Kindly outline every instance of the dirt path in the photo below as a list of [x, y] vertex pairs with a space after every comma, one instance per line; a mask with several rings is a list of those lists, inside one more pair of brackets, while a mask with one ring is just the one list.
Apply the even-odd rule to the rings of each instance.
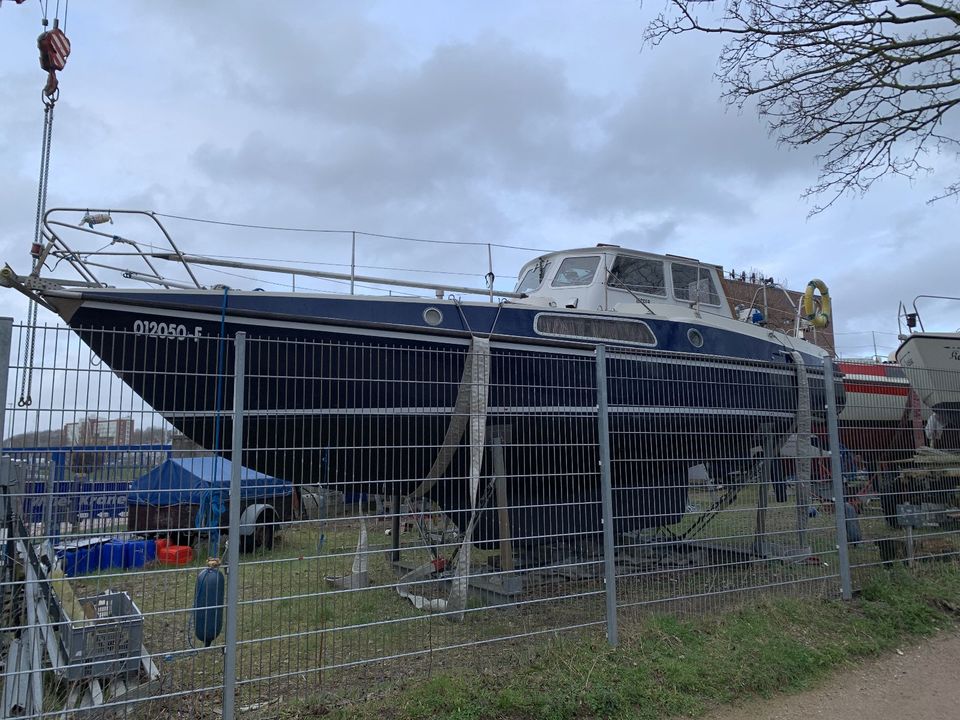
[[960, 717], [960, 633], [954, 631], [921, 644], [905, 646], [900, 651], [845, 671], [816, 688], [798, 694], [762, 700], [724, 709], [707, 716], [707, 720], [885, 720], [943, 720]]

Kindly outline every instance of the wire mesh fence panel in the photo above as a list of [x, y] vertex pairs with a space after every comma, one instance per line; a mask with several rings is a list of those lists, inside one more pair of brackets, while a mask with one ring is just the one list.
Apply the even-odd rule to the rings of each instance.
[[437, 665], [475, 667], [488, 644], [603, 623], [603, 591], [597, 573], [600, 557], [595, 542], [601, 518], [596, 450], [596, 405], [592, 354], [507, 353], [478, 338], [469, 343], [385, 348], [371, 343], [311, 343], [263, 340], [249, 342], [243, 463], [288, 480], [298, 489], [301, 516], [278, 524], [275, 547], [241, 564], [237, 706], [263, 712], [279, 699], [312, 694], [327, 703], [368, 694], [373, 684], [382, 693]]
[[218, 403], [206, 389], [225, 382], [219, 340], [85, 330], [78, 333], [59, 327], [15, 327], [5, 424], [2, 598], [4, 714], [35, 717], [125, 708], [205, 713], [204, 706], [218, 706], [223, 675], [223, 647], [196, 639], [195, 579], [207, 555], [189, 546], [205, 521], [197, 513], [223, 483], [216, 472], [199, 472], [211, 453], [179, 434], [186, 413]]
[[[960, 429], [955, 408], [960, 406], [960, 361], [953, 360], [952, 370], [948, 351], [945, 363], [933, 367], [890, 363], [842, 362], [847, 402], [839, 417], [847, 529], [853, 575], [861, 581], [877, 568], [938, 561], [956, 561], [960, 553]], [[951, 345], [945, 337], [934, 341], [935, 349]], [[911, 336], [911, 343], [922, 339]]]
[[772, 591], [808, 594], [828, 592], [837, 587], [836, 548], [829, 470], [823, 463], [815, 432], [825, 418], [824, 368], [787, 355], [776, 362], [736, 362], [726, 358], [608, 350], [607, 380], [609, 396], [614, 518], [617, 535], [616, 579], [618, 607], [637, 611], [651, 607], [666, 611], [700, 612], [727, 605], [751, 591]]
[[859, 578], [881, 566], [956, 558], [960, 449], [953, 396], [960, 391], [960, 373], [867, 363], [825, 362], [790, 352], [756, 361], [560, 342], [514, 349], [485, 338], [332, 333], [311, 342], [280, 325], [261, 335], [192, 332], [184, 325], [140, 321], [130, 333], [55, 327], [14, 327], [3, 432], [0, 673], [2, 714], [32, 717], [120, 711], [151, 717], [273, 717], [295, 702], [317, 711], [395, 690], [436, 673], [469, 673], [510, 661], [564, 630], [617, 641], [617, 617], [716, 611], [761, 593], [835, 597], [850, 584], [845, 549]]

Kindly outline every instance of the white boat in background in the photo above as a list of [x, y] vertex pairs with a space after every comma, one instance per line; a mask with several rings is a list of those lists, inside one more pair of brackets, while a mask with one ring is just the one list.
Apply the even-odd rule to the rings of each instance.
[[867, 453], [870, 460], [884, 460], [901, 459], [913, 453], [916, 448], [925, 444], [923, 426], [931, 412], [912, 388], [907, 375], [899, 364], [892, 362], [880, 362], [870, 359], [838, 360], [837, 367], [842, 372], [846, 401], [839, 418], [839, 431], [842, 444], [855, 453]]
[[847, 402], [840, 416], [841, 425], [846, 425], [858, 423], [879, 424], [900, 423], [909, 406], [910, 384], [902, 368], [897, 364], [890, 362], [878, 362], [870, 360], [839, 360], [836, 365], [843, 373]]
[[913, 312], [907, 312], [901, 302], [898, 320], [905, 320], [910, 334], [900, 334], [901, 343], [895, 353], [896, 360], [902, 367], [910, 383], [920, 396], [921, 400], [935, 412], [940, 423], [947, 428], [960, 428], [960, 331], [939, 332], [926, 330], [916, 303], [920, 299], [960, 302], [960, 298], [945, 296], [919, 295], [913, 300]]

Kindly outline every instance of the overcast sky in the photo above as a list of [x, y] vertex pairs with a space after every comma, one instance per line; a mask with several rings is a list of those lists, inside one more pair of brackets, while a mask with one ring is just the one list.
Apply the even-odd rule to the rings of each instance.
[[[375, 2], [271, 3], [257, 2], [98, 2], [72, 2], [65, 29], [73, 44], [56, 109], [48, 206], [125, 207], [242, 223], [353, 230], [426, 239], [558, 249], [612, 242], [638, 249], [691, 256], [738, 270], [756, 268], [799, 289], [816, 276], [831, 286], [839, 350], [846, 356], [871, 355], [874, 335], [881, 354], [896, 347], [898, 302], [922, 293], [956, 295], [960, 248], [955, 235], [959, 207], [954, 201], [926, 203], [960, 171], [954, 157], [928, 157], [937, 173], [916, 180], [888, 179], [863, 198], [845, 198], [812, 219], [800, 193], [817, 178], [813, 154], [779, 148], [754, 114], [726, 109], [713, 76], [718, 47], [716, 37], [683, 37], [641, 53], [641, 33], [660, 2]], [[41, 30], [39, 0], [0, 5], [0, 260], [27, 272], [34, 225], [42, 116], [36, 37]], [[169, 228], [187, 251], [336, 265], [350, 263], [349, 235], [249, 231], [171, 220]], [[426, 277], [482, 287], [488, 249], [360, 237], [357, 272]], [[493, 258], [498, 288], [511, 289], [518, 269], [535, 252], [494, 247]], [[27, 303], [14, 291], [1, 291], [0, 313], [23, 319]], [[270, 287], [265, 280], [210, 275], [211, 280], [239, 287]], [[942, 313], [937, 329], [956, 329], [960, 318]], [[313, 279], [301, 285], [336, 291], [344, 286]]]

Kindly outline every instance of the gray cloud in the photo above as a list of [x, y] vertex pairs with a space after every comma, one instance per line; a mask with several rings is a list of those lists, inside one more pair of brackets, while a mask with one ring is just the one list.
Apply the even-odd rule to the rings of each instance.
[[669, 242], [674, 235], [678, 227], [678, 222], [673, 216], [658, 221], [654, 221], [633, 229], [620, 231], [610, 238], [611, 243], [627, 247], [644, 248], [652, 252], [666, 252], [669, 248]]
[[768, 183], [784, 173], [796, 173], [798, 162], [784, 162], [755, 120], [723, 109], [707, 76], [685, 66], [667, 79], [642, 83], [636, 91], [619, 100], [577, 92], [566, 79], [562, 60], [524, 51], [502, 37], [487, 34], [473, 44], [440, 45], [421, 64], [388, 72], [389, 81], [364, 75], [351, 86], [340, 81], [323, 93], [303, 97], [282, 83], [280, 90], [251, 86], [243, 98], [246, 103], [281, 103], [298, 120], [291, 123], [300, 129], [282, 137], [257, 129], [236, 145], [205, 144], [194, 155], [198, 166], [209, 177], [247, 178], [256, 185], [288, 186], [291, 192], [322, 188], [327, 195], [341, 194], [353, 202], [403, 203], [432, 196], [445, 199], [450, 192], [469, 194], [484, 185], [496, 187], [500, 194], [536, 192], [551, 196], [574, 216], [624, 218], [637, 213], [677, 209], [726, 217], [749, 212], [750, 194], [734, 192], [731, 176], [745, 184]]
[[[738, 268], [756, 267], [800, 285], [815, 275], [825, 276], [836, 298], [838, 330], [895, 330], [895, 294], [910, 297], [923, 289], [949, 290], [959, 254], [952, 233], [955, 205], [924, 205], [942, 181], [884, 182], [867, 199], [845, 198], [827, 214], [808, 220], [799, 193], [816, 178], [811, 153], [779, 149], [749, 107], [741, 113], [725, 108], [713, 77], [717, 43], [711, 38], [683, 38], [639, 55], [639, 37], [650, 9], [611, 4], [584, 15], [581, 3], [478, 5], [422, 4], [414, 12], [375, 2], [314, 6], [297, 16], [244, 4], [155, 3], [140, 7], [114, 1], [72, 10], [69, 31], [74, 43], [57, 118], [50, 204], [145, 206], [172, 213], [253, 223], [353, 229], [447, 240], [498, 242], [550, 249], [607, 242], [692, 256]], [[20, 269], [28, 262], [24, 238], [32, 234], [40, 130], [39, 73], [35, 56], [36, 18], [4, 6], [0, 45], [6, 80], [0, 86], [0, 252]], [[349, 236], [289, 235], [168, 221], [185, 247], [205, 252], [337, 263], [349, 262]], [[360, 240], [361, 261], [369, 265], [468, 273], [457, 280], [482, 282], [487, 249], [414, 244], [365, 237]], [[496, 249], [495, 270], [504, 283], [531, 253]], [[2, 293], [0, 303], [20, 314], [24, 305], [12, 293]], [[955, 170], [953, 156], [932, 157], [938, 169]]]

